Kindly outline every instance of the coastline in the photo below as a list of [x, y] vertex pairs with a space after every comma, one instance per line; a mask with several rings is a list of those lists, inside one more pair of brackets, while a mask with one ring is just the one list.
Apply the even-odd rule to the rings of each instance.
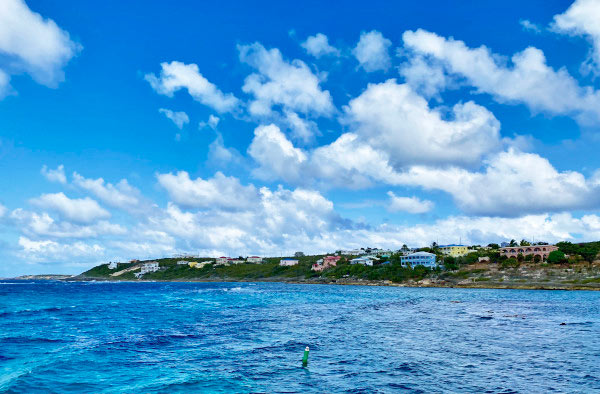
[[351, 278], [337, 279], [316, 278], [312, 279], [279, 277], [263, 278], [236, 278], [230, 277], [163, 279], [157, 279], [147, 280], [143, 279], [129, 280], [116, 280], [112, 278], [84, 276], [78, 275], [69, 277], [63, 275], [59, 278], [53, 275], [29, 275], [13, 278], [6, 278], [12, 280], [53, 280], [71, 282], [150, 283], [156, 282], [203, 283], [250, 283], [254, 282], [319, 285], [358, 286], [379, 286], [421, 288], [450, 288], [473, 289], [501, 289], [524, 290], [548, 290], [579, 291], [583, 290], [600, 291], [600, 283], [579, 284], [575, 283], [542, 282], [513, 282], [501, 283], [485, 281], [481, 282], [466, 280], [455, 282], [444, 280], [426, 279], [419, 281], [409, 281], [397, 283], [386, 280], [349, 279]]

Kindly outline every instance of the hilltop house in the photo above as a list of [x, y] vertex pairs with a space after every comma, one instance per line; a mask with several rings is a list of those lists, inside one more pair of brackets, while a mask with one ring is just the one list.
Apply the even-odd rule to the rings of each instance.
[[340, 251], [340, 254], [343, 255], [359, 255], [364, 254], [364, 251], [359, 249], [355, 249], [353, 250], [344, 250]]
[[230, 258], [226, 257], [223, 256], [215, 259], [215, 264], [218, 265], [223, 265], [227, 263], [229, 259]]
[[439, 246], [439, 250], [445, 255], [451, 256], [454, 257], [460, 257], [465, 255], [469, 253], [469, 247], [465, 245], [451, 244], [449, 245], [445, 245]]
[[155, 272], [159, 270], [159, 263], [155, 261], [151, 261], [153, 262], [144, 263], [141, 268], [140, 274], [143, 275], [147, 273]]
[[431, 253], [425, 252], [416, 252], [405, 256], [401, 256], [401, 266], [405, 267], [410, 264], [411, 267], [414, 267], [418, 265], [422, 265], [429, 268], [433, 268], [437, 266], [436, 259], [436, 255]]
[[227, 260], [227, 264], [240, 264], [245, 262], [244, 260], [232, 258], [228, 258]]
[[539, 256], [542, 260], [546, 260], [551, 251], [555, 251], [559, 249], [556, 245], [532, 245], [528, 246], [504, 247], [500, 248], [500, 254], [503, 256], [512, 257], [516, 258], [520, 254], [524, 256], [530, 255]]
[[247, 257], [246, 261], [249, 263], [262, 263], [263, 260], [262, 257], [256, 256], [249, 256], [251, 257]]
[[282, 266], [293, 266], [298, 264], [299, 262], [299, 260], [298, 259], [290, 258], [282, 258], [280, 261], [279, 265]]
[[331, 267], [336, 267], [337, 263], [341, 258], [341, 256], [336, 256], [328, 255], [323, 258], [318, 260], [316, 263], [312, 265], [311, 269], [318, 272], [322, 271]]
[[369, 257], [360, 257], [350, 260], [350, 264], [361, 264], [367, 266], [373, 266], [373, 260]]
[[177, 265], [188, 265], [188, 261], [182, 260], [178, 261], [177, 260]]
[[117, 266], [118, 262], [109, 262], [108, 267], [108, 269], [112, 270], [117, 268]]

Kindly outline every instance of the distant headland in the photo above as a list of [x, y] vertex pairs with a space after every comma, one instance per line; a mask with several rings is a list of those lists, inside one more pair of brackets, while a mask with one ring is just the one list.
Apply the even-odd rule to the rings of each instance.
[[77, 276], [26, 276], [19, 279], [49, 279], [79, 281], [199, 281], [204, 282], [227, 281], [258, 281], [321, 284], [374, 285], [433, 287], [491, 288], [586, 290], [600, 290], [600, 262], [597, 258], [600, 251], [600, 242], [573, 244], [565, 241], [556, 244], [519, 242], [513, 240], [508, 243], [483, 245], [438, 245], [434, 243], [428, 247], [410, 249], [405, 245], [397, 250], [387, 250], [375, 248], [364, 248], [349, 250], [340, 250], [326, 255], [309, 255], [299, 252], [287, 257], [263, 257], [257, 256], [221, 257], [217, 258], [183, 255], [152, 260], [132, 260], [128, 262], [111, 262], [97, 266]]

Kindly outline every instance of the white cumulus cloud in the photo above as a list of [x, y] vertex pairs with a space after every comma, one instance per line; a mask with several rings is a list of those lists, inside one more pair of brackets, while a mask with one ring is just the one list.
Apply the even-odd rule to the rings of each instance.
[[307, 52], [309, 54], [317, 58], [328, 55], [335, 56], [340, 56], [340, 51], [334, 47], [330, 45], [328, 41], [328, 37], [322, 33], [318, 33], [313, 36], [309, 36], [301, 45]]
[[186, 64], [177, 61], [173, 61], [169, 63], [165, 62], [161, 63], [161, 72], [158, 77], [154, 74], [146, 74], [145, 78], [156, 92], [160, 94], [172, 97], [174, 93], [182, 89], [187, 89], [188, 93], [197, 101], [212, 108], [218, 112], [230, 112], [239, 106], [239, 100], [231, 93], [225, 94], [212, 83], [207, 80], [200, 72], [197, 64]]
[[509, 65], [506, 59], [492, 52], [486, 47], [470, 48], [462, 41], [442, 37], [430, 32], [421, 29], [414, 31], [408, 31], [403, 34], [404, 47], [416, 55], [425, 56], [444, 66], [445, 71], [451, 75], [463, 78], [466, 84], [476, 87], [478, 93], [488, 93], [501, 103], [523, 103], [533, 111], [543, 111], [551, 114], [573, 116], [579, 121], [585, 124], [600, 122], [600, 92], [590, 87], [583, 87], [563, 68], [555, 70], [547, 64], [544, 54], [540, 49], [529, 47], [513, 55]]
[[189, 119], [188, 115], [184, 112], [180, 111], [176, 112], [169, 109], [161, 108], [160, 107], [159, 112], [163, 114], [169, 119], [180, 129], [182, 129], [184, 125], [189, 123]]
[[393, 192], [389, 191], [388, 194], [389, 198], [389, 202], [387, 208], [391, 212], [405, 212], [415, 214], [419, 214], [429, 212], [433, 207], [433, 202], [428, 200], [422, 200], [416, 197], [410, 197], [396, 196]]
[[23, 0], [2, 0], [0, 4], [0, 56], [7, 58], [0, 70], [0, 97], [10, 92], [9, 82], [11, 74], [27, 73], [38, 83], [51, 87], [55, 87], [65, 79], [63, 69], [70, 59], [78, 53], [81, 47], [70, 39], [69, 34], [58, 26], [53, 20], [45, 18], [38, 13], [31, 11]]
[[380, 32], [373, 30], [374, 31], [361, 33], [359, 41], [352, 52], [359, 64], [365, 71], [370, 72], [381, 70], [387, 70], [391, 65], [391, 59], [389, 53], [389, 48], [391, 45], [391, 41], [385, 38]]
[[175, 174], [170, 173], [164, 174], [157, 174], [157, 178], [159, 183], [168, 193], [175, 203], [184, 207], [227, 209], [235, 209], [246, 208], [256, 203], [258, 198], [258, 192], [253, 185], [243, 186], [237, 178], [224, 176], [221, 172], [217, 172], [212, 179], [206, 179], [199, 178], [192, 180], [187, 172], [180, 171]]
[[45, 164], [41, 170], [41, 174], [48, 180], [52, 182], [58, 182], [56, 183], [66, 184], [67, 181], [64, 169], [64, 165], [60, 164], [56, 169], [49, 169]]
[[57, 212], [64, 220], [80, 223], [91, 223], [99, 219], [104, 219], [110, 217], [110, 213], [99, 205], [96, 201], [88, 197], [80, 199], [72, 199], [66, 196], [63, 192], [55, 193], [43, 194], [39, 197], [30, 200], [31, 204], [44, 209], [48, 209]]
[[272, 115], [273, 106], [281, 106], [285, 109], [315, 116], [328, 116], [333, 113], [334, 107], [330, 93], [320, 88], [320, 78], [312, 72], [305, 63], [297, 59], [290, 62], [284, 60], [279, 50], [275, 48], [268, 50], [258, 43], [250, 45], [242, 45], [238, 47], [240, 60], [259, 71], [248, 76], [245, 80], [242, 90], [246, 93], [253, 95], [254, 99], [249, 104], [249, 113], [255, 116], [268, 116]]
[[600, 2], [596, 0], [576, 0], [571, 5], [564, 13], [555, 16], [551, 26], [554, 31], [574, 36], [582, 36], [590, 40], [592, 44], [591, 58], [597, 73], [600, 71], [600, 22]]

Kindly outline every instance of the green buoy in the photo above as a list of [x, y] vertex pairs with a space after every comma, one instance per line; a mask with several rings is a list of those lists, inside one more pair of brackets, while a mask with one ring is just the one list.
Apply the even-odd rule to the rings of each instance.
[[302, 365], [305, 366], [307, 366], [308, 362], [309, 352], [309, 348], [308, 345], [305, 349], [302, 361]]

